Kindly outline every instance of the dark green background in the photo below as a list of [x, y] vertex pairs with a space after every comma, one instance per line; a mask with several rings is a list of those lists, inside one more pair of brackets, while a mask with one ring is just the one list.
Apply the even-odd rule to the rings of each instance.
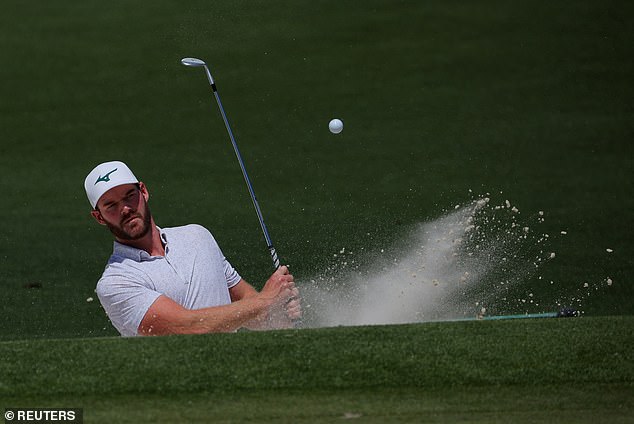
[[[0, 333], [2, 339], [115, 335], [97, 301], [87, 303], [111, 249], [111, 235], [91, 220], [82, 179], [99, 161], [124, 159], [150, 188], [152, 209], [161, 227], [197, 222], [211, 229], [228, 257], [246, 279], [259, 286], [270, 271], [270, 261], [235, 158], [203, 72], [180, 66], [181, 57], [197, 56], [209, 62], [281, 260], [291, 264], [299, 284], [324, 270], [341, 247], [375, 249], [401, 239], [419, 222], [432, 220], [479, 194], [494, 193], [498, 202], [507, 198], [527, 213], [546, 212], [545, 232], [569, 231], [567, 237], [554, 237], [552, 248], [559, 254], [543, 273], [557, 281], [557, 294], [577, 292], [585, 281], [595, 284], [610, 276], [615, 282], [587, 300], [584, 312], [594, 315], [632, 314], [632, 217], [633, 56], [632, 5], [628, 2], [518, 2], [318, 1], [314, 2], [260, 1], [51, 2], [10, 0], [3, 2], [0, 25], [0, 287], [3, 297]], [[326, 123], [335, 116], [345, 120], [345, 131], [336, 137], [328, 132]], [[551, 288], [535, 286], [546, 297]], [[40, 289], [24, 288], [31, 283], [42, 284]]]

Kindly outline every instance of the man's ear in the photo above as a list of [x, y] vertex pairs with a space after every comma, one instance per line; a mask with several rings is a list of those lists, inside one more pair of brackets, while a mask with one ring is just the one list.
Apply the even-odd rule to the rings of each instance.
[[102, 216], [99, 210], [93, 210], [92, 209], [91, 214], [96, 221], [101, 225], [106, 225], [105, 221]]
[[149, 196], [149, 191], [147, 190], [147, 186], [142, 182], [138, 182], [139, 190], [140, 190], [146, 201], [146, 203], [149, 199], [150, 195]]

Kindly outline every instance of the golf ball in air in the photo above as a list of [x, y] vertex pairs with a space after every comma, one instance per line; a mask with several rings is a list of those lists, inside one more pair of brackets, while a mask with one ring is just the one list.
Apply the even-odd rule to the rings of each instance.
[[339, 134], [343, 129], [343, 122], [339, 119], [332, 119], [329, 123], [329, 130], [334, 134]]

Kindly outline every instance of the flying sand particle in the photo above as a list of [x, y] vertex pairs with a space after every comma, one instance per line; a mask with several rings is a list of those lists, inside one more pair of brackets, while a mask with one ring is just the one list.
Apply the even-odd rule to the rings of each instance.
[[[531, 232], [528, 226], [522, 226], [521, 216], [495, 212], [495, 208], [486, 197], [449, 213], [431, 222], [421, 223], [411, 234], [411, 240], [405, 240], [410, 245], [397, 252], [398, 259], [391, 260], [380, 255], [371, 258], [375, 263], [367, 267], [355, 266], [355, 274], [340, 270], [346, 267], [345, 256], [352, 254], [343, 248], [335, 254], [336, 262], [317, 278], [310, 280], [311, 284], [305, 287], [304, 298], [309, 308], [304, 324], [308, 326], [332, 326], [407, 323], [477, 315], [481, 308], [474, 308], [474, 297], [478, 295], [480, 307], [486, 302], [489, 309], [499, 312], [537, 305], [532, 292], [523, 299], [503, 296], [516, 284], [525, 282], [545, 261], [546, 257], [554, 258], [555, 253], [547, 250], [548, 235]], [[529, 259], [539, 252], [533, 268]], [[506, 282], [496, 278], [497, 273], [503, 273]], [[485, 287], [494, 277], [497, 281], [494, 286]]]

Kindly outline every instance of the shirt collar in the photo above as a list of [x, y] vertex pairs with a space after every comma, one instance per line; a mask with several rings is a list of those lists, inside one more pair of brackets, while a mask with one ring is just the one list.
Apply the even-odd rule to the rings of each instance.
[[[133, 247], [119, 242], [115, 240], [113, 248], [113, 255], [114, 255], [140, 262], [154, 259], [158, 257], [156, 257], [149, 254], [144, 250]], [[165, 249], [166, 255], [168, 248], [167, 236], [164, 230], [157, 226], [156, 228], [159, 230], [160, 237]]]

